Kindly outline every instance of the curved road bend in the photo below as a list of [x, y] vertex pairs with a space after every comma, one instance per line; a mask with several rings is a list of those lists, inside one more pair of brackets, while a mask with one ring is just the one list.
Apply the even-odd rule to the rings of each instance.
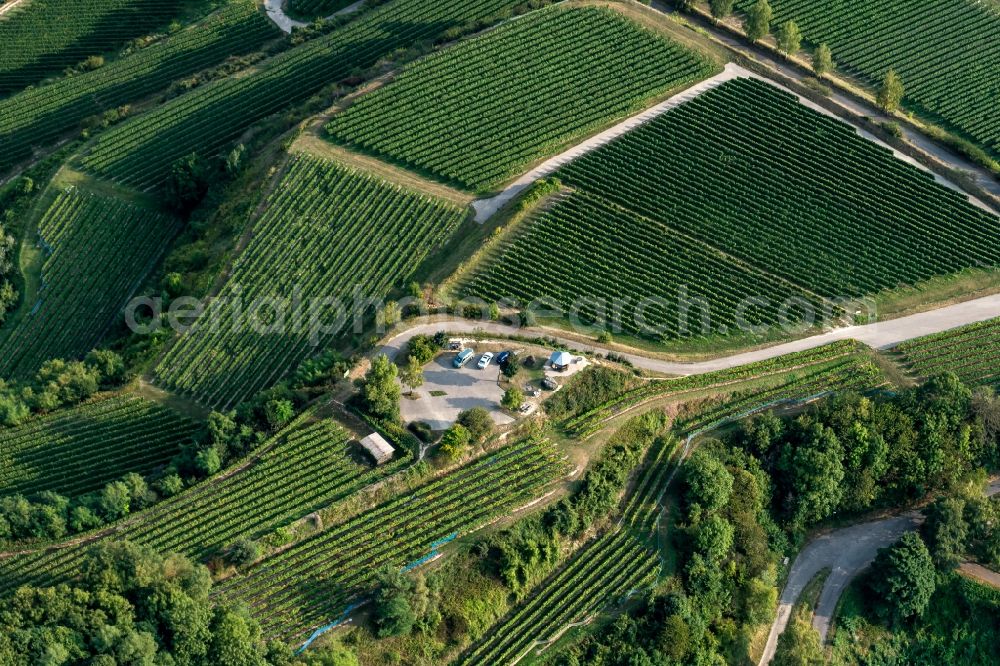
[[[696, 375], [735, 367], [817, 347], [844, 339], [855, 339], [875, 349], [888, 349], [902, 342], [1000, 316], [1000, 293], [929, 311], [874, 324], [838, 328], [813, 336], [753, 351], [740, 353], [700, 362], [674, 362], [646, 357], [634, 352], [620, 354], [635, 366], [657, 373], [675, 375]], [[392, 358], [417, 334], [432, 334], [441, 330], [457, 333], [471, 333], [479, 331], [489, 334], [504, 335], [518, 334], [550, 337], [567, 346], [589, 352], [602, 353], [609, 351], [608, 347], [562, 338], [551, 330], [521, 328], [488, 321], [480, 322], [446, 316], [440, 317], [429, 316], [421, 319], [419, 323], [390, 337], [380, 351]]]
[[[812, 540], [796, 557], [779, 600], [777, 615], [772, 625], [759, 665], [764, 666], [773, 659], [779, 637], [786, 627], [795, 603], [805, 587], [820, 570], [830, 568], [831, 572], [824, 584], [814, 613], [813, 626], [819, 633], [822, 643], [826, 640], [840, 596], [851, 582], [872, 563], [879, 549], [891, 546], [906, 532], [916, 529], [924, 519], [919, 512], [908, 512], [902, 515], [855, 525], [821, 535]], [[1000, 492], [1000, 480], [994, 480], [987, 486], [986, 494], [991, 496]]]

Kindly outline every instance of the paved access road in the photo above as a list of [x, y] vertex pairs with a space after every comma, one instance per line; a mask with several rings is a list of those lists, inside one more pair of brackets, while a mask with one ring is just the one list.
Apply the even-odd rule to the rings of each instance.
[[[814, 614], [813, 625], [825, 643], [840, 596], [853, 579], [872, 563], [879, 549], [891, 546], [905, 533], [918, 528], [924, 519], [919, 512], [909, 512], [902, 515], [855, 525], [815, 537], [796, 557], [779, 600], [778, 612], [771, 628], [764, 652], [759, 663], [763, 666], [773, 659], [778, 639], [788, 623], [793, 606], [810, 580], [825, 567], [832, 571], [824, 583]], [[990, 496], [1000, 493], [1000, 480], [993, 480], [985, 491]]]
[[[868, 325], [837, 328], [821, 334], [749, 352], [740, 353], [700, 362], [676, 362], [646, 357], [634, 352], [621, 354], [635, 366], [656, 373], [674, 375], [695, 375], [727, 369], [817, 347], [844, 339], [855, 339], [875, 349], [888, 349], [905, 341], [1000, 316], [1000, 293], [944, 307], [926, 312]], [[393, 358], [406, 346], [410, 338], [417, 334], [432, 334], [443, 329], [455, 333], [471, 333], [479, 331], [500, 336], [515, 334], [528, 337], [542, 336], [552, 337], [568, 347], [596, 353], [606, 353], [610, 349], [598, 344], [584, 343], [559, 336], [558, 332], [547, 329], [519, 328], [491, 321], [479, 322], [445, 316], [424, 318], [411, 327], [390, 337], [380, 351]]]

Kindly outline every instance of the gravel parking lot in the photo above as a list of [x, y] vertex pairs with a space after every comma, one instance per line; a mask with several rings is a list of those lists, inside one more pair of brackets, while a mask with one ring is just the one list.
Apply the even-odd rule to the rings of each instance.
[[416, 399], [411, 399], [405, 386], [401, 404], [401, 416], [406, 421], [424, 421], [436, 430], [446, 429], [454, 422], [461, 411], [474, 407], [483, 407], [489, 409], [496, 424], [506, 424], [515, 421], [501, 410], [500, 404], [504, 391], [497, 383], [499, 367], [493, 363], [484, 370], [477, 369], [476, 364], [482, 352], [477, 350], [476, 354], [463, 368], [457, 369], [451, 366], [456, 353], [441, 354], [424, 368], [424, 384], [414, 392]]

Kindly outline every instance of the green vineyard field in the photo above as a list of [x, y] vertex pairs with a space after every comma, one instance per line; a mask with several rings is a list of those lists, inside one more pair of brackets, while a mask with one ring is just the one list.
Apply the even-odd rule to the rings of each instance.
[[131, 40], [166, 26], [186, 6], [184, 0], [31, 0], [29, 7], [15, 10], [0, 22], [0, 95], [13, 92], [36, 83], [47, 75], [75, 66], [90, 56], [99, 56], [122, 47]]
[[917, 339], [898, 345], [894, 350], [900, 353], [909, 370], [923, 379], [947, 372], [953, 372], [966, 384], [971, 386], [1000, 384], [1000, 319], [993, 319], [988, 321]]
[[632, 211], [817, 294], [828, 298], [868, 296], [969, 268], [1000, 266], [1000, 220], [967, 202], [963, 196], [935, 182], [930, 175], [894, 157], [890, 151], [857, 135], [852, 127], [802, 106], [795, 97], [756, 79], [739, 79], [724, 83], [563, 168], [558, 174], [565, 184]]
[[[815, 348], [725, 370], [673, 379], [652, 381], [582, 413], [576, 414], [564, 421], [563, 428], [576, 437], [585, 437], [599, 430], [605, 421], [650, 400], [671, 397], [693, 397], [706, 390], [736, 394], [733, 400], [752, 406], [782, 399], [801, 399], [829, 390], [874, 388], [884, 382], [880, 372], [873, 371], [870, 358], [862, 344], [852, 340], [846, 340]], [[773, 387], [766, 389], [756, 384], [763, 379], [778, 381]]]
[[96, 70], [57, 80], [51, 83], [32, 88], [0, 100], [0, 144], [5, 148], [0, 153], [0, 173], [31, 156], [34, 148], [55, 143], [62, 135], [79, 128], [85, 119], [136, 101], [166, 88], [172, 82], [180, 80], [234, 56], [252, 52], [279, 34], [275, 26], [261, 13], [253, 0], [230, 0], [225, 7], [197, 24], [111, 62]]
[[355, 0], [289, 0], [286, 8], [289, 14], [306, 18], [324, 17], [329, 16], [354, 4]]
[[[660, 299], [638, 314], [625, 307], [620, 324], [623, 331], [637, 337], [652, 329], [662, 330], [661, 336], [668, 339], [736, 331], [739, 316], [750, 326], [775, 326], [779, 323], [781, 304], [797, 299], [819, 312], [825, 305], [811, 293], [741, 264], [710, 247], [652, 221], [584, 193], [572, 193], [545, 209], [542, 213], [522, 223], [502, 249], [481, 266], [464, 287], [466, 293], [492, 301], [506, 298], [524, 304], [542, 296], [550, 297], [568, 312], [573, 304], [596, 299], [608, 305], [602, 309], [590, 304], [577, 309], [583, 323], [598, 324], [612, 316], [610, 304], [623, 299], [635, 303], [645, 299]], [[682, 322], [679, 298], [682, 292], [690, 302], [703, 301], [712, 305], [712, 331], [702, 331], [699, 309]], [[763, 295], [768, 297], [769, 305], [740, 312], [737, 307], [746, 299]]]
[[0, 496], [51, 491], [70, 497], [90, 492], [131, 472], [145, 474], [168, 462], [184, 444], [199, 436], [204, 428], [173, 411], [139, 397], [126, 394], [97, 400], [75, 408], [32, 420], [19, 427], [0, 430]]
[[77, 358], [92, 349], [111, 325], [179, 228], [177, 219], [111, 198], [71, 188], [60, 193], [43, 217], [38, 228], [38, 242], [46, 258], [41, 270], [41, 283], [35, 300], [21, 306], [28, 311], [0, 338], [0, 377], [31, 376], [48, 358]]
[[[893, 68], [900, 74], [905, 87], [907, 103], [941, 121], [995, 154], [1000, 155], [1000, 114], [996, 110], [996, 101], [1000, 96], [1000, 9], [995, 3], [968, 0], [883, 0], [879, 2], [853, 2], [849, 0], [772, 0], [775, 27], [788, 20], [795, 20], [809, 44], [828, 43], [840, 70], [855, 76], [871, 85], [879, 85], [888, 69]], [[752, 5], [752, 0], [740, 0], [736, 5], [745, 11]]]
[[83, 163], [92, 171], [129, 185], [145, 189], [154, 188], [161, 184], [175, 160], [194, 152], [207, 157], [222, 151], [260, 120], [305, 101], [325, 87], [353, 76], [400, 49], [423, 43], [433, 43], [452, 29], [495, 18], [516, 4], [516, 0], [394, 0], [386, 4], [364, 12], [344, 26], [275, 57], [249, 75], [217, 81], [173, 100], [102, 135]]
[[544, 442], [527, 439], [490, 454], [454, 472], [426, 483], [408, 495], [401, 495], [339, 525], [327, 529], [259, 563], [245, 575], [229, 579], [216, 589], [221, 601], [245, 604], [260, 621], [266, 635], [290, 639], [298, 638], [342, 612], [353, 596], [370, 588], [378, 569], [387, 564], [402, 568], [433, 551], [435, 542], [477, 529], [496, 516], [507, 514], [539, 494], [540, 488], [565, 468], [565, 462]]
[[470, 190], [489, 191], [525, 169], [527, 165], [566, 144], [569, 140], [638, 108], [650, 99], [710, 75], [717, 68], [698, 55], [643, 28], [608, 8], [543, 9], [413, 64], [387, 86], [365, 96], [331, 120], [326, 129], [331, 139], [374, 153]]
[[[124, 539], [165, 552], [177, 552], [201, 559], [216, 553], [242, 536], [257, 538], [349, 495], [399, 469], [407, 460], [401, 459], [376, 468], [355, 461], [348, 435], [340, 426], [328, 419], [318, 419], [308, 414], [265, 444], [266, 449], [256, 463], [220, 480], [206, 481], [133, 517], [132, 522], [117, 532], [115, 538]], [[84, 553], [84, 547], [69, 547], [58, 551], [33, 553], [0, 561], [0, 594], [5, 594], [24, 583], [51, 584], [72, 576]]]
[[[249, 245], [239, 256], [225, 288], [191, 330], [180, 338], [155, 371], [160, 382], [171, 389], [187, 393], [212, 406], [233, 406], [276, 381], [322, 345], [337, 337], [333, 331], [312, 337], [307, 306], [298, 321], [287, 309], [285, 320], [274, 327], [249, 321], [247, 314], [260, 299], [342, 299], [349, 314], [355, 289], [364, 298], [382, 298], [393, 285], [401, 285], [423, 259], [441, 244], [465, 213], [455, 206], [407, 190], [325, 160], [302, 155], [293, 158], [288, 171], [268, 201], [264, 215], [256, 222]], [[318, 322], [333, 322], [333, 308], [319, 312]], [[349, 318], [344, 330], [354, 325]]]

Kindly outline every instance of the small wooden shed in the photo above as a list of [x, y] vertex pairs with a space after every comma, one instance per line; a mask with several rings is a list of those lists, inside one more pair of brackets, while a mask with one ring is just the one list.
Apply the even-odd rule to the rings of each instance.
[[392, 459], [395, 451], [391, 444], [384, 439], [377, 431], [360, 440], [361, 445], [375, 460], [377, 464], [382, 464]]

